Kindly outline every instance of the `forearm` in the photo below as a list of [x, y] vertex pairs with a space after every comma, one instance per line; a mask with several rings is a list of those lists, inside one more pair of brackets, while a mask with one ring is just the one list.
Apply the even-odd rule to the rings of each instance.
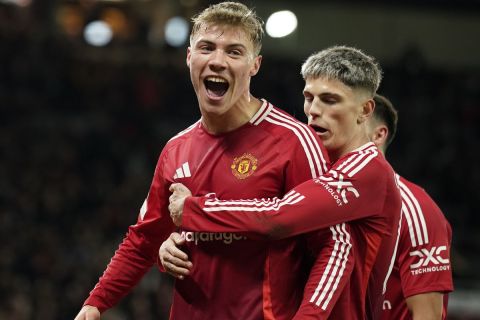
[[147, 246], [135, 246], [133, 240], [127, 237], [119, 247], [95, 287], [91, 292], [84, 304], [95, 306], [102, 312], [116, 305], [124, 296], [128, 294], [155, 262], [156, 254], [156, 250]]
[[187, 198], [183, 211], [183, 227], [193, 231], [224, 232], [250, 232], [267, 238], [280, 239], [324, 228], [354, 219], [352, 212], [355, 202], [348, 206], [344, 205], [339, 205], [337, 201], [321, 187], [310, 181], [297, 187], [282, 198], [226, 201], [217, 199], [213, 196], [205, 197], [193, 197]]
[[336, 317], [341, 317], [345, 314], [339, 313], [337, 309], [332, 313], [337, 307], [337, 303], [341, 298], [345, 299], [347, 292], [344, 292], [344, 288], [349, 281], [354, 265], [354, 249], [350, 234], [350, 228], [348, 224], [339, 224], [307, 235], [309, 250], [313, 252], [316, 256], [305, 287], [303, 301], [294, 319], [327, 319], [331, 316]]
[[439, 292], [430, 292], [416, 295], [406, 298], [406, 303], [412, 315], [412, 320], [441, 320], [443, 311], [443, 293]]

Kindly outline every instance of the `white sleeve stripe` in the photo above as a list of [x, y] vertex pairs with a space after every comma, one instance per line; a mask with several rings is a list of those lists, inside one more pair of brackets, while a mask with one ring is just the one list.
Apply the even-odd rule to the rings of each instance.
[[415, 233], [413, 227], [413, 225], [409, 210], [405, 202], [402, 198], [402, 212], [405, 216], [407, 223], [409, 232], [410, 240], [411, 238], [412, 247], [415, 247], [416, 245]]
[[403, 215], [404, 214], [400, 213], [399, 225], [398, 225], [396, 242], [395, 245], [394, 249], [390, 262], [389, 268], [385, 277], [383, 285], [383, 289], [382, 293], [385, 294], [386, 292], [388, 280], [393, 270], [396, 258], [397, 251], [400, 238], [402, 219]]
[[184, 135], [194, 129], [201, 121], [201, 119], [199, 120], [193, 124], [177, 134], [170, 139], [169, 142]]
[[352, 246], [350, 242], [350, 235], [347, 231], [345, 227], [345, 222], [341, 225], [344, 235], [345, 233], [347, 237], [345, 246], [346, 245], [347, 246], [345, 254], [343, 256], [343, 260], [341, 268], [339, 273], [334, 284], [333, 288], [328, 296], [328, 297], [322, 307], [323, 310], [327, 310], [326, 309], [333, 296], [335, 291], [337, 290], [339, 282], [342, 277], [346, 267], [346, 263], [348, 260], [349, 253]]
[[416, 221], [417, 216], [421, 227], [421, 231], [418, 230], [419, 227], [417, 227], [417, 234], [420, 239], [423, 235], [423, 240], [424, 244], [429, 243], [429, 239], [428, 234], [425, 218], [422, 210], [418, 201], [411, 191], [403, 182], [399, 181], [399, 185], [401, 189], [405, 194], [405, 197], [402, 192], [402, 199], [409, 199], [410, 202], [411, 200], [412, 212], [414, 215], [414, 221]]
[[268, 114], [273, 108], [266, 100], [261, 100], [263, 101], [262, 105], [255, 115], [251, 118], [249, 122], [255, 125], [258, 125]]
[[402, 199], [405, 204], [405, 208], [408, 210], [406, 210], [410, 216], [410, 217], [413, 222], [414, 230], [414, 234], [416, 237], [419, 245], [422, 245], [424, 242], [421, 231], [418, 218], [414, 207], [411, 201], [405, 193], [403, 189], [400, 184], [400, 191], [402, 198]]
[[332, 237], [335, 242], [334, 249], [331, 255], [324, 273], [315, 291], [310, 300], [313, 303], [325, 310], [338, 287], [338, 284], [344, 272], [346, 262], [348, 258], [351, 247], [350, 236], [345, 228], [345, 224], [329, 227], [332, 232]]
[[266, 120], [266, 121], [291, 129], [298, 138], [305, 152], [310, 167], [312, 178], [316, 178], [320, 175], [321, 171], [319, 172], [316, 171], [316, 167], [312, 159], [312, 155], [305, 142], [305, 141], [298, 131], [290, 125], [275, 120], [269, 117]]
[[287, 199], [283, 199], [279, 202], [277, 204], [265, 207], [251, 207], [243, 206], [225, 205], [221, 205], [209, 207], [204, 207], [202, 211], [209, 212], [228, 211], [251, 212], [275, 211], [278, 211], [282, 207], [286, 205], [293, 205], [305, 199], [305, 196], [298, 194], [295, 195]]
[[279, 114], [275, 110], [275, 108], [267, 119], [267, 121], [283, 126], [293, 131], [299, 140], [309, 160], [310, 168], [315, 168], [312, 171], [312, 178], [316, 178], [322, 175], [323, 171], [324, 172], [320, 161], [318, 157], [319, 153], [312, 144], [312, 139], [305, 135], [305, 129], [297, 122], [290, 119], [286, 119], [278, 115]]
[[221, 200], [217, 198], [213, 199], [207, 199], [205, 202], [205, 206], [211, 206], [220, 205], [224, 206], [229, 205], [241, 205], [248, 206], [246, 205], [257, 206], [262, 206], [260, 205], [268, 206], [275, 205], [283, 199], [286, 199], [298, 194], [295, 190], [291, 190], [291, 191], [284, 195], [282, 199], [277, 197], [264, 199], [259, 199], [245, 200], [241, 199], [237, 200]]
[[[310, 147], [313, 152], [317, 165], [320, 164], [320, 170], [319, 168], [320, 175], [327, 173], [327, 164], [322, 151], [318, 142], [313, 133], [306, 125], [295, 120], [289, 117], [275, 109], [273, 109], [272, 113], [272, 117], [276, 117], [278, 119], [282, 119], [298, 128], [302, 132]], [[321, 157], [319, 160], [317, 156]]]

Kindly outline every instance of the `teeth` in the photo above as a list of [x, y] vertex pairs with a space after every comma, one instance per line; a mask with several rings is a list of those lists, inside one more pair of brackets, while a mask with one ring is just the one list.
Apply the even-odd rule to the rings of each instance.
[[205, 79], [208, 81], [220, 83], [224, 83], [228, 82], [224, 79], [219, 77], [211, 76], [210, 76]]

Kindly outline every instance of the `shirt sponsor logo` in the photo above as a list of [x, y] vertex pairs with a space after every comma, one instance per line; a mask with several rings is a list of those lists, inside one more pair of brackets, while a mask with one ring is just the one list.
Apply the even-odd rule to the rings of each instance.
[[344, 181], [344, 175], [334, 170], [330, 170], [328, 174], [332, 176], [322, 176], [314, 180], [314, 182], [321, 185], [329, 192], [336, 202], [339, 207], [349, 202], [347, 197], [348, 193], [352, 193], [355, 198], [359, 198], [360, 194], [353, 186], [353, 184], [349, 181]]
[[447, 246], [440, 246], [436, 247], [434, 246], [429, 249], [428, 248], [424, 248], [410, 252], [409, 255], [418, 257], [418, 261], [410, 265], [412, 275], [414, 275], [431, 272], [446, 271], [450, 270], [450, 262], [448, 258], [445, 258], [441, 255], [447, 252]]
[[190, 232], [182, 231], [182, 235], [186, 240], [188, 242], [194, 242], [196, 246], [200, 242], [204, 242], [221, 241], [225, 244], [229, 245], [234, 241], [247, 240], [247, 237], [245, 236], [233, 233], [223, 233], [201, 232]]
[[231, 168], [232, 172], [235, 177], [239, 179], [243, 179], [247, 178], [253, 174], [257, 168], [257, 163], [258, 161], [256, 157], [249, 153], [244, 153], [242, 156], [234, 158]]

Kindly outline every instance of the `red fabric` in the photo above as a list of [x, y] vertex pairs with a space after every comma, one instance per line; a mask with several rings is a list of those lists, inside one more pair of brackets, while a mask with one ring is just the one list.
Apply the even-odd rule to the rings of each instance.
[[[161, 153], [146, 204], [142, 209], [137, 224], [133, 226], [86, 303], [98, 306], [104, 310], [116, 304], [137, 282], [156, 260], [159, 246], [174, 230], [168, 213], [168, 188], [173, 181], [184, 183], [195, 195], [203, 195], [214, 190], [221, 197], [236, 199], [254, 197], [268, 197], [283, 196], [285, 192], [302, 182], [326, 172], [328, 159], [325, 152], [313, 130], [266, 102], [250, 122], [235, 131], [215, 136], [207, 133], [199, 122], [179, 134], [168, 142]], [[279, 320], [292, 318], [301, 303], [308, 271], [306, 238], [315, 234], [277, 241], [258, 241], [243, 234], [226, 232], [212, 233], [201, 230], [179, 230], [186, 236], [187, 242], [184, 249], [193, 263], [192, 275], [175, 283], [171, 319], [262, 319], [267, 315]], [[269, 292], [271, 306], [263, 304], [264, 294]]]
[[400, 187], [402, 192], [403, 214], [401, 228], [401, 233], [394, 270], [388, 284], [385, 300], [383, 304], [384, 308], [381, 319], [412, 319], [404, 298], [418, 294], [432, 292], [444, 292], [444, 310], [443, 319], [446, 318], [448, 303], [448, 292], [453, 290], [452, 272], [450, 261], [451, 235], [451, 227], [440, 209], [430, 197], [422, 188], [403, 178], [400, 178]]
[[[353, 249], [345, 262], [345, 276], [333, 280], [339, 279], [339, 289], [333, 295], [340, 294], [339, 290], [344, 290], [337, 306], [332, 312], [331, 318], [363, 319], [365, 314], [373, 318], [378, 317], [381, 309], [383, 287], [393, 260], [393, 255], [397, 239], [401, 202], [394, 172], [373, 144], [369, 143], [338, 160], [327, 174], [319, 178], [308, 181], [296, 187], [282, 198], [236, 201], [224, 201], [217, 199], [226, 197], [211, 195], [204, 197], [191, 197], [186, 200], [183, 216], [183, 227], [193, 230], [207, 230], [213, 232], [248, 232], [253, 237], [274, 239], [283, 238], [330, 227], [340, 232], [343, 228], [335, 229], [345, 222], [349, 222], [350, 226], [344, 232]], [[313, 302], [301, 307], [310, 307], [312, 315], [315, 311], [315, 303], [321, 302], [320, 307], [328, 300], [321, 297], [327, 288], [326, 282], [322, 282], [322, 277], [316, 277], [318, 286], [307, 287], [306, 295]], [[348, 270], [354, 266], [349, 283]], [[340, 258], [340, 253], [335, 254]], [[319, 293], [314, 291], [319, 288]]]

